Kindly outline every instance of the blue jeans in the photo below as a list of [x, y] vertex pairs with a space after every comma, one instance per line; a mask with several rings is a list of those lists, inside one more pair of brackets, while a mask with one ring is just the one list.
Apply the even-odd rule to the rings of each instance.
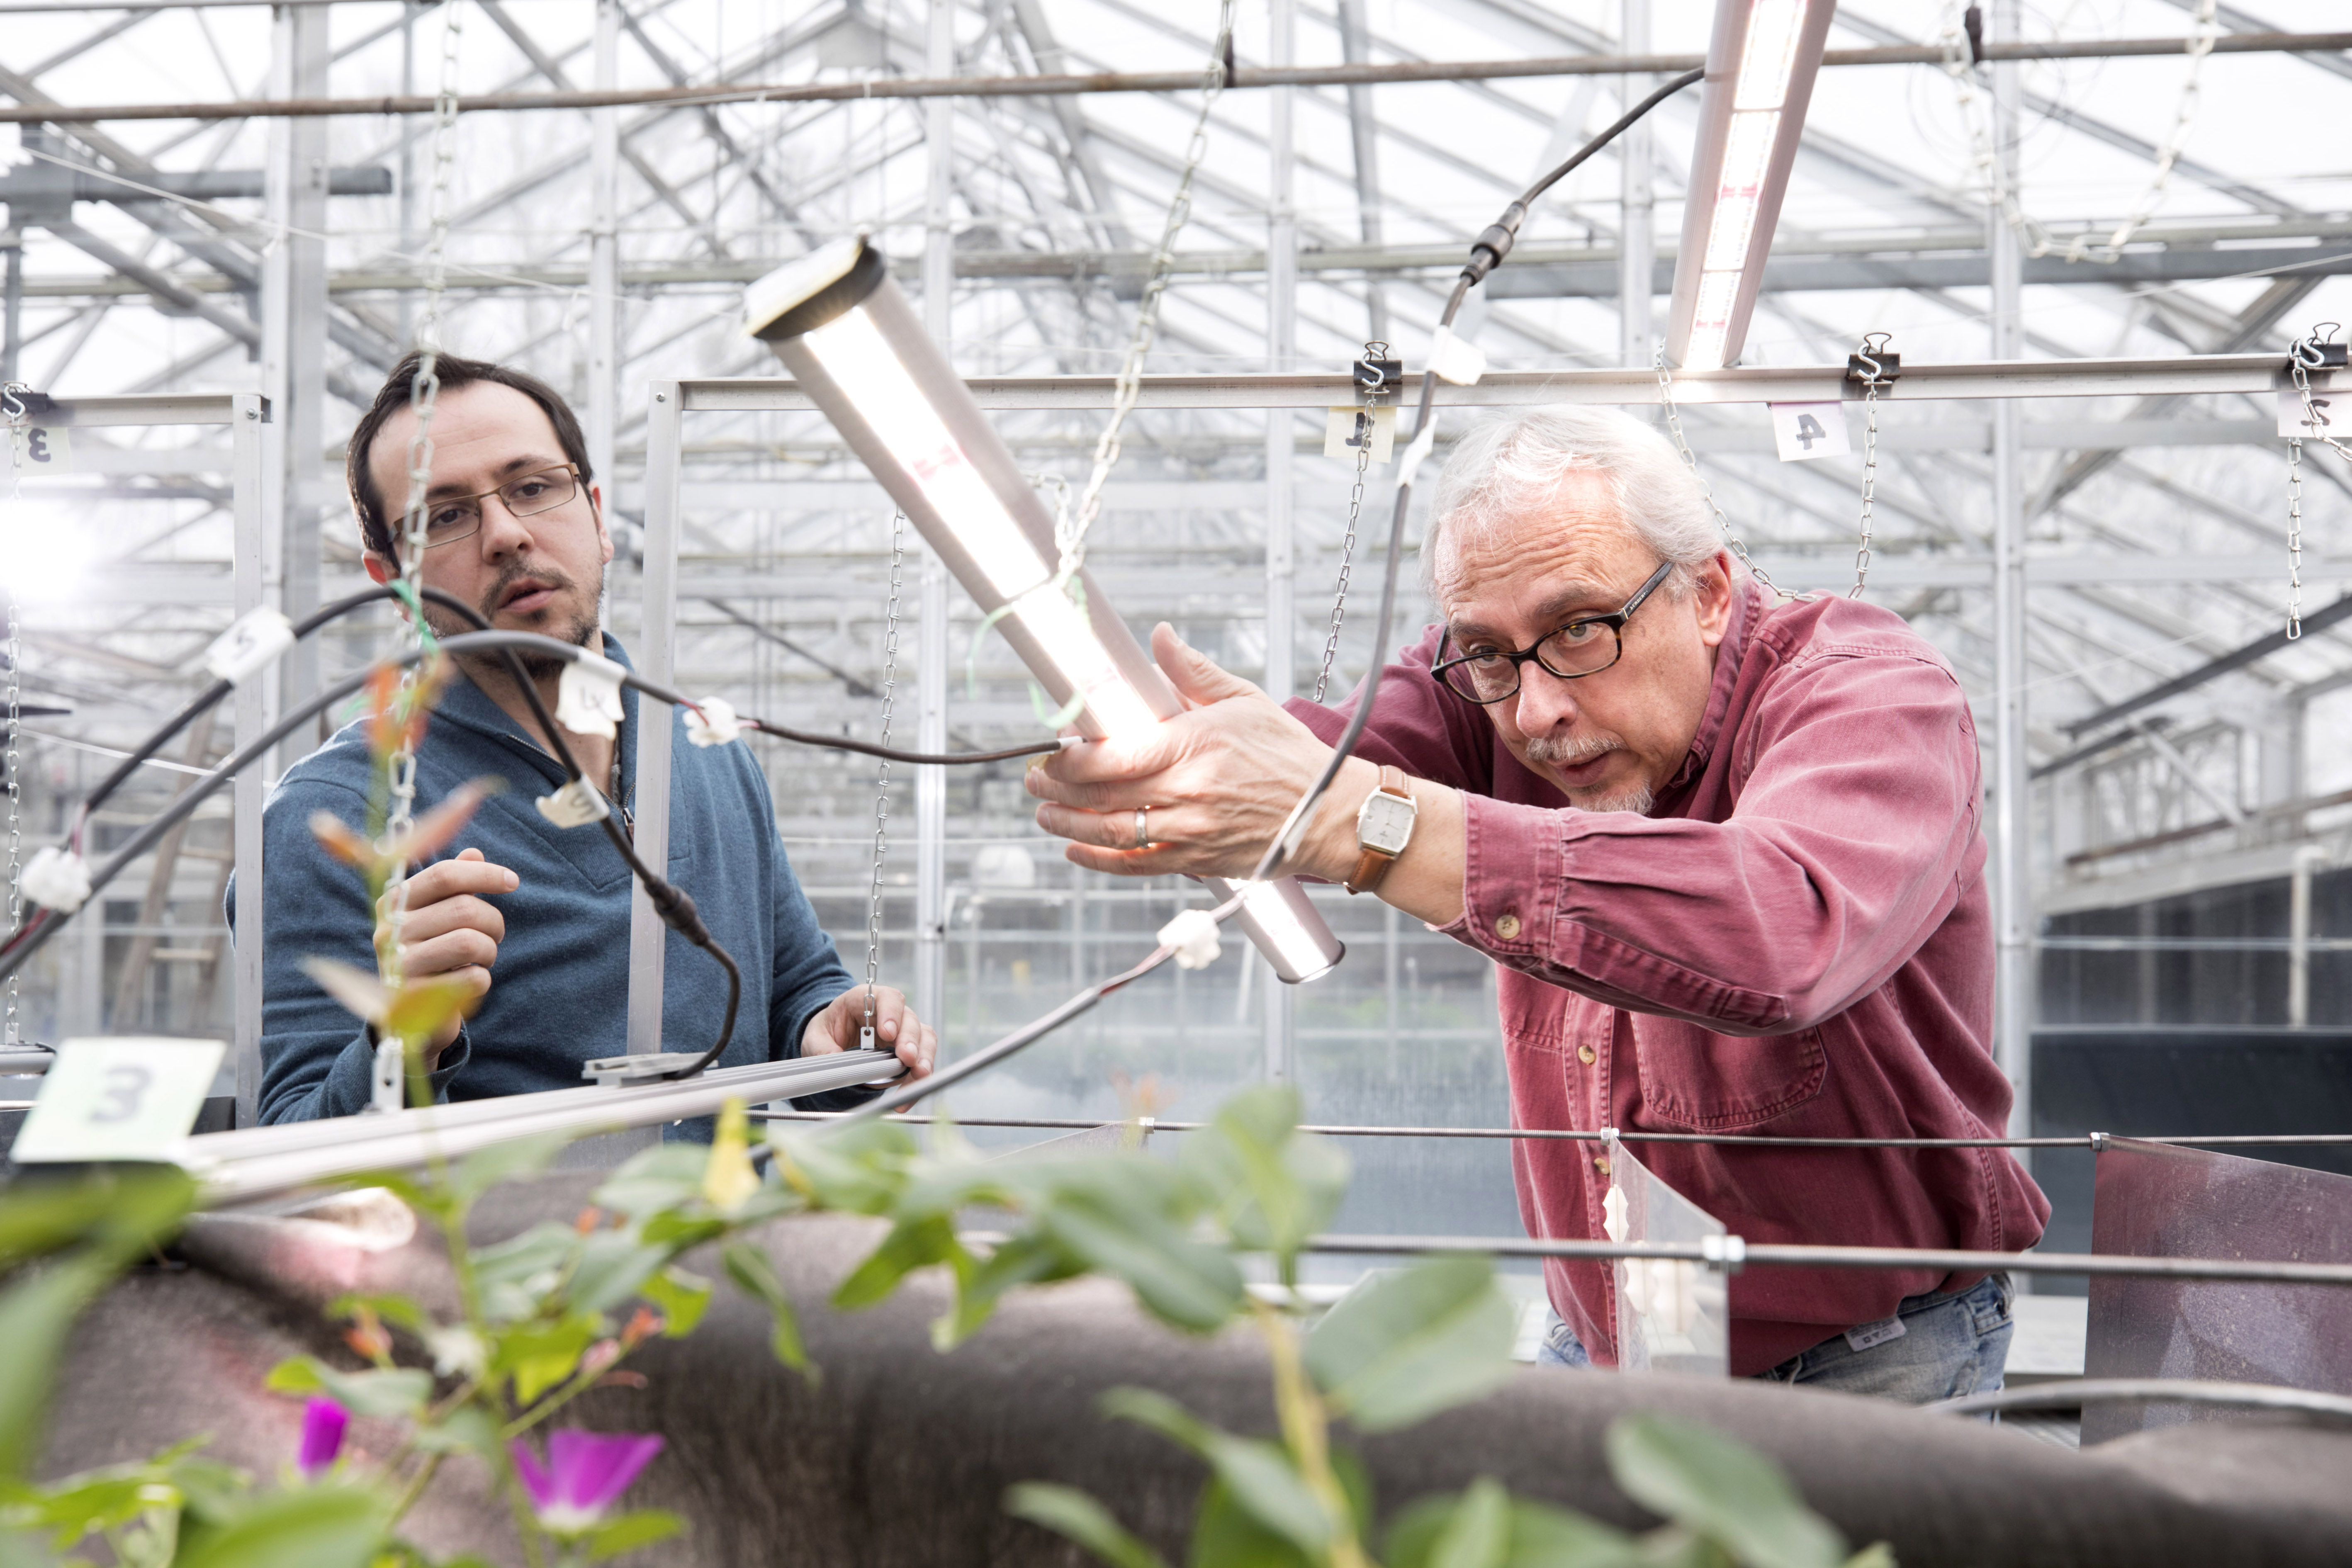
[[[1756, 1376], [1760, 1380], [1873, 1395], [1916, 1405], [2001, 1389], [2007, 1352], [2013, 1333], [2011, 1280], [1998, 1273], [1958, 1293], [1931, 1293], [1903, 1300], [1893, 1318], [1837, 1335]], [[1580, 1368], [1592, 1363], [1570, 1326], [1554, 1315], [1537, 1352], [1537, 1363]]]

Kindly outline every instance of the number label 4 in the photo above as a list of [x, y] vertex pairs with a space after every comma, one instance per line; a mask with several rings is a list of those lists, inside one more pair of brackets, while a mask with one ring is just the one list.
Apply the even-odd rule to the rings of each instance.
[[1769, 405], [1778, 454], [1782, 461], [1806, 460], [1848, 455], [1852, 447], [1843, 405], [1836, 402], [1818, 403], [1776, 403]]

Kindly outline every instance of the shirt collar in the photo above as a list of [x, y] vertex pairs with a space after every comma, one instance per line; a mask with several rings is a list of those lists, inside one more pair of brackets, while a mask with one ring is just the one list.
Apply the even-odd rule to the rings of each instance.
[[1687, 785], [1703, 772], [1715, 750], [1728, 712], [1744, 661], [1745, 645], [1762, 610], [1762, 590], [1750, 581], [1735, 587], [1723, 638], [1716, 648], [1707, 704], [1683, 763], [1666, 787], [1676, 791]]
[[[509, 738], [545, 762], [546, 770], [560, 779], [557, 763], [509, 713], [489, 698], [460, 668], [437, 704], [434, 717], [486, 735]], [[625, 721], [621, 727], [619, 760], [624, 781], [634, 779], [634, 739], [638, 710], [638, 691], [625, 686], [623, 691]], [[634, 671], [634, 665], [622, 644], [609, 632], [601, 632], [603, 656]], [[605, 781], [592, 780], [601, 790]]]

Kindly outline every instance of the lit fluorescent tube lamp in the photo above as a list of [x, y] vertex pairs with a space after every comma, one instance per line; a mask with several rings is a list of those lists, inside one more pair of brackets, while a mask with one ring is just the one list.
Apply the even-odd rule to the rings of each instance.
[[[1057, 555], [1050, 514], [942, 352], [928, 336], [881, 254], [861, 237], [831, 244], [764, 277], [746, 290], [746, 331], [764, 341], [908, 516], [984, 614], [1005, 613], [994, 623], [1057, 705], [1084, 697], [1073, 723], [1083, 735], [1097, 739], [1134, 732], [1181, 712], [1178, 695], [1096, 584], [1081, 571], [1084, 609], [1053, 584]], [[1317, 978], [1337, 964], [1344, 951], [1295, 878], [1249, 885], [1235, 919], [1281, 979], [1295, 984]], [[1236, 885], [1203, 879], [1223, 900]]]
[[1665, 346], [1670, 361], [1685, 371], [1715, 370], [1738, 363], [1835, 8], [1834, 0], [1719, 0], [1706, 68]]

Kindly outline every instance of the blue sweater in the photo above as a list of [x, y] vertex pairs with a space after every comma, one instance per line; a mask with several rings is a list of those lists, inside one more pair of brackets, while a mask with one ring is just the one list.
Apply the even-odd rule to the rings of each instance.
[[[455, 1101], [583, 1086], [583, 1062], [625, 1052], [632, 876], [600, 826], [558, 829], [533, 805], [562, 782], [561, 767], [474, 684], [458, 676], [444, 693], [417, 758], [415, 814], [420, 817], [466, 780], [494, 774], [506, 782], [437, 858], [470, 847], [518, 874], [518, 889], [491, 900], [506, 919], [491, 989], [432, 1075], [436, 1095]], [[369, 1104], [373, 1049], [362, 1026], [298, 967], [315, 954], [373, 971], [372, 918], [362, 878], [319, 847], [308, 824], [322, 809], [365, 834], [372, 769], [362, 727], [354, 722], [287, 772], [265, 802], [265, 955], [260, 1121], [269, 1123], [357, 1114]], [[764, 775], [744, 743], [705, 749], [688, 743], [682, 713], [673, 712], [668, 879], [690, 894], [711, 933], [742, 968], [742, 1001], [722, 1067], [793, 1057], [811, 1017], [854, 984], [787, 863]], [[726, 999], [723, 972], [674, 931], [666, 950], [664, 1049], [700, 1052], [717, 1038]], [[640, 694], [627, 689], [619, 748], [623, 780], [634, 780]], [[622, 647], [607, 634], [604, 656], [626, 663]], [[847, 1090], [839, 1097], [852, 1104], [871, 1091]], [[708, 1119], [684, 1131], [708, 1138]]]

